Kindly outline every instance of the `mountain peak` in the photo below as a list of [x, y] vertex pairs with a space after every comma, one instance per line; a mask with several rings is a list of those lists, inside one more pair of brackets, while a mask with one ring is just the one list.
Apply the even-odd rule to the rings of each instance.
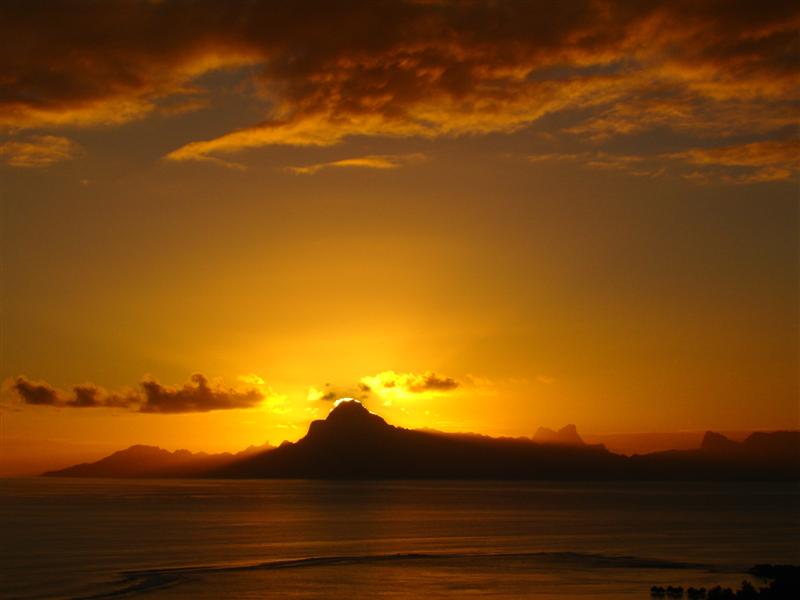
[[539, 427], [533, 439], [539, 443], [575, 446], [583, 446], [584, 442], [578, 433], [575, 424], [569, 424], [557, 431], [544, 427]]
[[334, 407], [330, 412], [326, 419], [329, 421], [347, 418], [363, 418], [372, 414], [359, 400], [348, 398], [341, 398], [334, 403]]
[[706, 451], [713, 452], [726, 452], [739, 449], [739, 444], [733, 441], [721, 434], [711, 431], [707, 431], [704, 436], [701, 444], [701, 448]]
[[309, 434], [315, 434], [322, 430], [330, 432], [349, 432], [357, 434], [372, 430], [382, 429], [390, 427], [383, 418], [369, 411], [360, 401], [349, 398], [344, 398], [337, 401], [325, 420], [314, 421], [310, 426]]

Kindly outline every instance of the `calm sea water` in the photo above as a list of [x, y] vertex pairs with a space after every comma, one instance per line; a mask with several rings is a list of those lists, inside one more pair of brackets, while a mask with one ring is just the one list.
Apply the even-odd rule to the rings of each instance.
[[800, 486], [791, 484], [663, 483], [605, 483], [224, 481], [144, 481], [48, 479], [0, 480], [0, 597], [17, 599], [142, 597], [157, 599], [353, 598], [530, 597], [543, 599], [584, 598], [648, 598], [650, 585], [738, 585], [747, 567], [760, 562], [800, 563]]

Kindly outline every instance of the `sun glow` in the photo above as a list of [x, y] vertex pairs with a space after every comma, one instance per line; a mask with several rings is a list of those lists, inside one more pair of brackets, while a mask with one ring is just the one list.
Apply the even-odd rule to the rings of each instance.
[[333, 404], [334, 408], [345, 402], [355, 402], [361, 404], [360, 401], [354, 398], [350, 397], [344, 397], [336, 400]]

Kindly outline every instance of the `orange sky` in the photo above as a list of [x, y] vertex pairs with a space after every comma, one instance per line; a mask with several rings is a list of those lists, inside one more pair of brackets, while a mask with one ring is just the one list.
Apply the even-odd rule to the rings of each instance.
[[7, 2], [0, 6], [0, 288], [1, 474], [83, 459], [138, 442], [216, 452], [297, 437], [341, 395], [356, 395], [395, 425], [530, 436], [537, 427], [576, 423], [583, 433], [797, 428], [798, 424], [798, 37], [800, 11], [793, 2], [447, 2], [139, 3], [110, 1], [77, 7], [69, 2]]

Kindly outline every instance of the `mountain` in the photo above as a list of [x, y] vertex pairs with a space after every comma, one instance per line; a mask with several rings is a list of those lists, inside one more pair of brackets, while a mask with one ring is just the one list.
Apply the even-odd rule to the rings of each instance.
[[335, 407], [326, 419], [312, 422], [305, 437], [294, 443], [285, 443], [276, 449], [223, 466], [209, 474], [216, 477], [357, 478], [535, 478], [543, 479], [592, 478], [598, 473], [609, 474], [622, 472], [625, 460], [602, 449], [546, 445], [535, 443], [528, 439], [493, 438], [469, 434], [449, 434], [405, 429], [389, 425], [383, 418], [370, 412], [359, 401], [345, 401]]
[[557, 431], [543, 427], [539, 427], [534, 436], [533, 440], [539, 443], [560, 445], [573, 446], [581, 446], [585, 443], [578, 433], [575, 425], [570, 424]]
[[707, 433], [700, 448], [689, 450], [674, 450], [630, 457], [611, 453], [601, 445], [576, 444], [577, 430], [569, 426], [554, 434], [558, 440], [571, 440], [571, 444], [549, 441], [542, 443], [526, 438], [496, 438], [475, 434], [450, 434], [427, 430], [411, 430], [391, 425], [357, 401], [339, 402], [325, 419], [312, 422], [306, 435], [296, 442], [284, 442], [278, 448], [254, 449], [237, 454], [209, 455], [179, 451], [171, 453], [155, 447], [135, 446], [95, 462], [45, 474], [51, 476], [117, 477], [306, 478], [331, 479], [529, 479], [556, 480], [642, 479], [661, 480], [708, 479], [800, 479], [800, 432], [755, 433], [740, 443], [732, 441], [719, 434]]
[[227, 453], [216, 454], [194, 453], [187, 450], [179, 450], [171, 452], [155, 446], [135, 445], [112, 454], [96, 462], [80, 464], [60, 470], [44, 473], [45, 476], [72, 477], [134, 478], [187, 477], [197, 477], [204, 476], [211, 470], [219, 468], [232, 462], [269, 449], [269, 444], [261, 446], [252, 446], [237, 454]]
[[709, 431], [705, 433], [701, 444], [700, 449], [707, 454], [715, 454], [723, 456], [730, 453], [738, 453], [742, 445], [731, 440], [722, 434]]
[[[675, 449], [687, 450], [699, 448], [705, 435], [705, 431], [678, 431], [674, 432], [642, 432], [590, 434], [582, 435], [586, 444], [604, 444], [611, 452], [628, 455], [644, 454]], [[751, 431], [728, 431], [723, 433], [728, 438], [735, 441], [741, 441], [754, 432]]]
[[688, 450], [672, 450], [630, 457], [633, 476], [643, 477], [651, 473], [657, 473], [664, 479], [800, 479], [800, 431], [753, 432], [741, 442], [734, 441], [721, 434], [709, 431], [704, 435], [700, 448]]

